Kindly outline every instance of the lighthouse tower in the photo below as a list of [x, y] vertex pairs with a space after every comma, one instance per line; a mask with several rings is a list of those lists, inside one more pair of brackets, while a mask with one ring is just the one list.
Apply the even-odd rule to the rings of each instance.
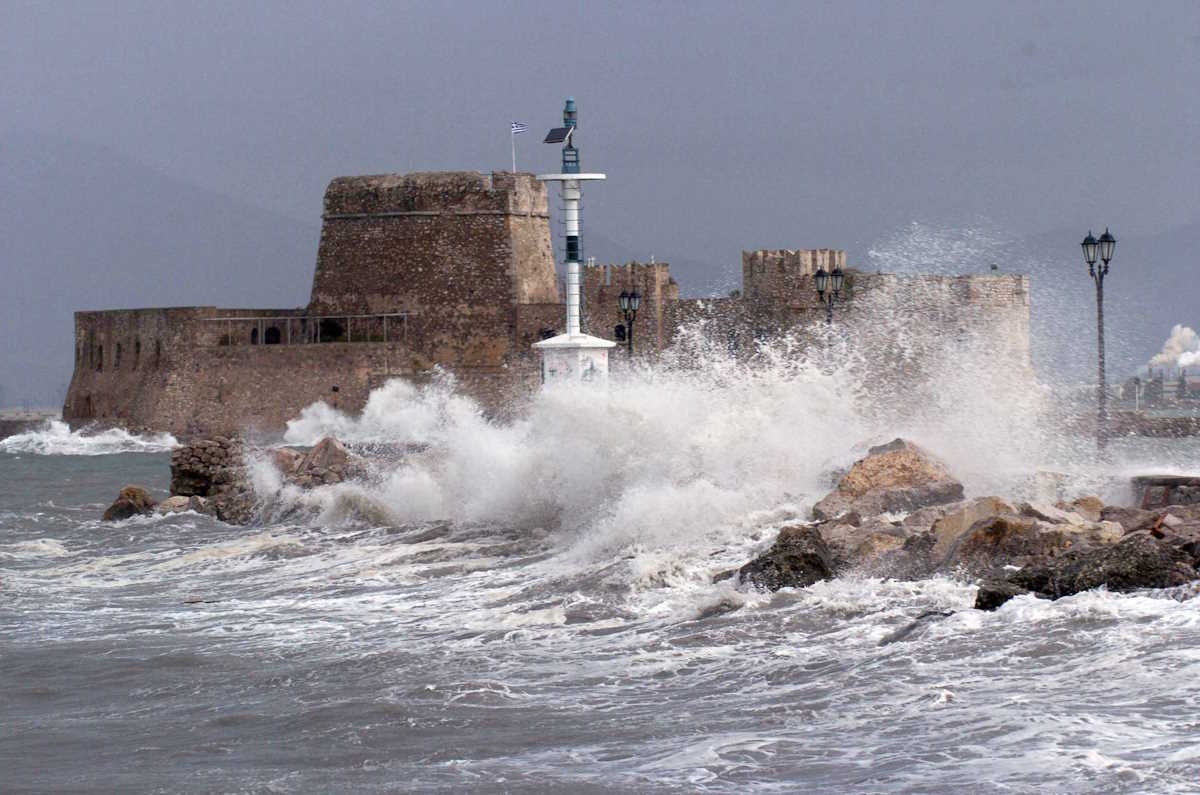
[[576, 137], [577, 114], [574, 98], [567, 98], [564, 106], [563, 127], [552, 129], [545, 138], [545, 143], [563, 143], [561, 172], [538, 175], [537, 179], [544, 182], [558, 182], [563, 203], [565, 230], [565, 262], [567, 279], [566, 302], [566, 333], [533, 344], [542, 354], [542, 380], [544, 384], [588, 382], [606, 382], [608, 375], [608, 354], [615, 342], [584, 334], [580, 325], [580, 204], [582, 183], [607, 179], [604, 173], [581, 173]]

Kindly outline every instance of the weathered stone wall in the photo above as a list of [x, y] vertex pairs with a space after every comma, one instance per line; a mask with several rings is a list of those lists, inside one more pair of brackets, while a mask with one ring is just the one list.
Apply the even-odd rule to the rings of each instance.
[[[329, 184], [310, 306], [302, 309], [222, 309], [208, 307], [77, 312], [75, 370], [62, 415], [75, 427], [89, 422], [171, 432], [184, 436], [280, 430], [307, 405], [321, 399], [351, 413], [362, 409], [371, 390], [393, 375], [423, 381], [439, 366], [452, 371], [464, 390], [498, 416], [512, 416], [538, 383], [540, 371], [532, 343], [564, 330], [564, 310], [553, 262], [545, 187], [529, 174], [454, 172], [339, 178]], [[617, 299], [622, 290], [637, 289], [643, 297], [635, 328], [637, 354], [654, 355], [667, 347], [683, 325], [702, 321], [735, 352], [753, 351], [755, 340], [808, 325], [824, 317], [811, 283], [816, 268], [846, 267], [844, 251], [823, 249], [743, 252], [743, 290], [725, 299], [682, 300], [666, 263], [586, 267], [583, 274], [584, 321], [589, 332], [609, 339], [623, 321]], [[836, 311], [848, 328], [869, 329], [875, 319], [900, 316], [925, 335], [938, 338], [974, 329], [989, 332], [1018, 359], [1029, 355], [1029, 284], [1023, 276], [938, 277], [867, 274], [847, 270], [845, 294]]]
[[[210, 308], [84, 312], [76, 314], [77, 364], [63, 409], [63, 418], [74, 426], [92, 423], [168, 431], [180, 436], [253, 430], [277, 431], [306, 406], [320, 399], [351, 411], [362, 408], [371, 389], [382, 384], [390, 374], [412, 377], [429, 369], [430, 363], [414, 354], [403, 342], [356, 342], [262, 345], [225, 345], [219, 340], [228, 333], [226, 321], [210, 322], [212, 318], [229, 316], [225, 310]], [[116, 357], [117, 344], [121, 346], [120, 363]]]
[[582, 269], [582, 294], [584, 327], [588, 333], [608, 339], [615, 339], [615, 328], [625, 322], [617, 300], [622, 292], [636, 290], [642, 294], [641, 305], [634, 322], [635, 352], [657, 352], [670, 343], [671, 331], [664, 321], [668, 305], [679, 298], [678, 285], [670, 275], [668, 263], [644, 263], [631, 262], [623, 265], [599, 265], [587, 266]]
[[332, 181], [326, 191], [322, 231], [309, 311], [328, 314], [400, 312], [422, 313], [433, 307], [477, 314], [484, 320], [496, 309], [516, 303], [537, 303], [557, 300], [545, 186], [530, 174], [452, 172], [339, 178]]

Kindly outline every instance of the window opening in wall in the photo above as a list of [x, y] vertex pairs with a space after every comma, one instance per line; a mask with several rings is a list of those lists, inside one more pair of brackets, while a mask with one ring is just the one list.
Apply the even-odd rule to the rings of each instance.
[[344, 340], [345, 332], [344, 327], [336, 320], [327, 318], [320, 320], [318, 327], [318, 342], [338, 342]]
[[252, 328], [250, 336], [250, 345], [258, 345], [258, 328]]
[[155, 360], [154, 364], [155, 368], [159, 367], [161, 363], [162, 346], [161, 341], [156, 339], [155, 344]]
[[279, 327], [272, 326], [265, 329], [263, 340], [264, 344], [271, 345], [276, 345], [281, 343], [281, 333]]
[[96, 368], [97, 372], [103, 372], [104, 356], [104, 350], [102, 344], [98, 346], [98, 355], [97, 359]]
[[135, 349], [133, 369], [138, 369], [140, 361], [140, 357], [141, 347], [140, 339], [135, 339]]
[[613, 334], [616, 341], [621, 342], [626, 341], [626, 330], [624, 324], [618, 324], [614, 326]]
[[116, 346], [114, 366], [114, 369], [120, 369], [122, 354], [122, 345], [118, 342]]

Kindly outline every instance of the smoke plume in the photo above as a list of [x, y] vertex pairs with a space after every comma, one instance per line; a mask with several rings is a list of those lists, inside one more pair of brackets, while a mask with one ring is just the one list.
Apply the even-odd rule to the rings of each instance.
[[1177, 323], [1173, 328], [1160, 353], [1156, 354], [1149, 362], [1149, 367], [1172, 367], [1181, 368], [1200, 364], [1200, 335], [1190, 327]]

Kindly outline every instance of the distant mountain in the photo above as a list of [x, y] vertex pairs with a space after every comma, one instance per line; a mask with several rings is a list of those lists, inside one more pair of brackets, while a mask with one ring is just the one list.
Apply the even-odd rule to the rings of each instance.
[[0, 137], [0, 316], [0, 405], [59, 405], [72, 371], [74, 310], [213, 304], [234, 307], [291, 307], [307, 303], [320, 228], [320, 217], [301, 222], [177, 180], [111, 150], [42, 134], [14, 133]]

